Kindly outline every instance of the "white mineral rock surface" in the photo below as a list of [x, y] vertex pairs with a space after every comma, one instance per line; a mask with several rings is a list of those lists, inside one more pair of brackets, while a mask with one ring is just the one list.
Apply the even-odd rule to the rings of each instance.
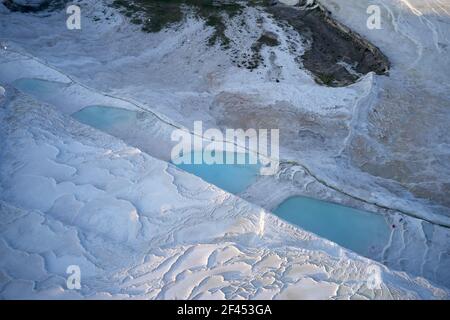
[[[145, 33], [103, 2], [86, 0], [82, 4], [82, 30], [67, 30], [65, 10], [44, 14], [11, 13], [0, 3], [0, 85], [7, 89], [0, 103], [0, 298], [144, 298], [167, 299], [201, 298], [226, 299], [258, 298], [321, 299], [449, 299], [450, 278], [450, 206], [449, 202], [450, 152], [447, 130], [450, 120], [450, 41], [449, 37], [450, 1], [376, 1], [382, 8], [382, 30], [366, 29], [368, 0], [320, 1], [336, 18], [378, 46], [393, 63], [389, 77], [368, 74], [350, 87], [333, 88], [317, 85], [310, 74], [299, 66], [290, 48], [294, 47], [297, 54], [306, 48], [300, 35], [279, 26], [271, 17], [255, 8], [245, 9], [245, 28], [232, 19], [227, 30], [239, 40], [234, 45], [244, 52], [249, 41], [265, 30], [278, 34], [280, 46], [261, 51], [267, 64], [251, 72], [231, 64], [227, 51], [204, 45], [210, 31], [203, 22], [190, 17], [180, 26], [154, 34]], [[203, 120], [206, 127], [268, 126], [276, 120], [282, 131], [281, 156], [284, 162], [278, 176], [262, 178], [237, 198], [168, 164], [171, 147], [170, 135], [175, 126], [192, 129], [194, 120]], [[288, 196], [301, 194], [378, 212], [397, 225], [382, 256], [367, 259], [280, 220], [269, 212]], [[89, 105], [106, 105], [147, 112], [149, 124], [148, 137], [136, 136], [132, 130], [116, 138], [74, 121], [69, 115]], [[71, 265], [81, 266], [81, 290], [68, 290], [66, 268]], [[26, 79], [44, 79], [48, 90], [16, 90], [17, 82]], [[370, 285], [373, 265], [379, 272], [375, 289]], [[306, 128], [300, 130], [292, 125], [293, 113]]]

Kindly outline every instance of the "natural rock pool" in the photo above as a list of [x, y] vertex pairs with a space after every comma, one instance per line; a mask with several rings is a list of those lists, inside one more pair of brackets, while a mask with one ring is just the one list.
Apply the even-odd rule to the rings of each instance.
[[[245, 164], [217, 164], [209, 165], [204, 163], [200, 164], [193, 164], [193, 160], [190, 164], [180, 164], [176, 166], [183, 170], [189, 172], [218, 187], [230, 193], [237, 194], [243, 191], [251, 185], [258, 177], [260, 168], [260, 164], [250, 164], [248, 154], [242, 154], [223, 152], [223, 158], [241, 156], [245, 157]], [[198, 155], [203, 152], [198, 151], [191, 153], [191, 158], [192, 160], [196, 153]]]
[[113, 134], [113, 130], [129, 126], [133, 127], [137, 124], [138, 120], [138, 114], [137, 112], [125, 109], [97, 105], [99, 106], [92, 106], [86, 107], [75, 113], [71, 115], [80, 122], [88, 125], [111, 134]]
[[305, 197], [298, 196], [289, 198], [280, 204], [273, 212], [281, 218], [304, 229], [337, 243], [342, 246], [367, 257], [372, 257], [380, 255], [389, 242], [391, 232], [391, 228], [386, 220], [382, 215], [368, 212], [332, 203]]
[[48, 102], [53, 98], [58, 95], [61, 90], [65, 88], [69, 85], [61, 82], [51, 81], [42, 79], [26, 78], [22, 78], [13, 82], [13, 86], [23, 92], [43, 101]]

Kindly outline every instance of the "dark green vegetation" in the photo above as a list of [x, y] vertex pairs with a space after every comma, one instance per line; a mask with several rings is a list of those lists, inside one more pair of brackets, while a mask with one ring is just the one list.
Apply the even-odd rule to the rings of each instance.
[[46, 0], [39, 4], [35, 5], [30, 5], [22, 4], [19, 2], [15, 2], [12, 0], [3, 0], [3, 4], [10, 10], [14, 12], [33, 13], [48, 10], [55, 10], [64, 8], [66, 4], [69, 0]]
[[[318, 83], [329, 86], [341, 86], [351, 84], [358, 80], [358, 74], [366, 74], [371, 71], [380, 74], [387, 74], [390, 66], [386, 57], [375, 47], [358, 35], [332, 19], [329, 13], [320, 6], [300, 10], [269, 0], [228, 1], [210, 0], [116, 0], [112, 4], [128, 17], [132, 23], [142, 25], [142, 29], [147, 32], [157, 32], [169, 26], [181, 23], [187, 14], [193, 14], [197, 17], [204, 20], [206, 25], [213, 28], [214, 32], [208, 40], [209, 45], [221, 44], [225, 49], [229, 49], [233, 41], [226, 34], [227, 20], [240, 14], [246, 6], [257, 6], [269, 13], [282, 24], [290, 25], [306, 39], [310, 45], [299, 60], [302, 65], [314, 75]], [[252, 70], [257, 68], [264, 63], [260, 53], [263, 46], [274, 47], [280, 45], [277, 35], [262, 30], [262, 35], [251, 46], [251, 53], [241, 53], [245, 60], [239, 59], [239, 48], [233, 48], [231, 54], [232, 60], [238, 67], [242, 67]], [[300, 2], [301, 7], [306, 4], [306, 0]], [[348, 71], [348, 67], [353, 68], [353, 72]]]
[[261, 50], [263, 46], [274, 47], [278, 46], [280, 43], [278, 39], [277, 35], [271, 32], [264, 32], [257, 41], [253, 44], [251, 48], [252, 52], [251, 58], [244, 64], [247, 69], [252, 70], [257, 68], [262, 61], [263, 63], [263, 58], [261, 55]]
[[205, 21], [206, 25], [214, 28], [214, 34], [210, 37], [209, 42], [212, 45], [219, 43], [227, 47], [229, 45], [230, 39], [225, 35], [226, 25], [226, 19], [230, 18], [240, 13], [243, 7], [240, 3], [232, 1], [225, 1], [221, 2], [212, 0], [133, 0], [129, 1], [125, 0], [114, 0], [113, 5], [121, 10], [123, 14], [129, 17], [131, 22], [142, 25], [143, 32], [158, 32], [168, 26], [175, 25], [182, 22], [186, 14], [191, 13]]

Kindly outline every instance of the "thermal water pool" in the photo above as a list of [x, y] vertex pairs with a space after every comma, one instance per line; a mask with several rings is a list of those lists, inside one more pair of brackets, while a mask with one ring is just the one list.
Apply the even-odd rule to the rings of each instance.
[[242, 154], [219, 151], [217, 152], [222, 152], [223, 159], [230, 158], [236, 159], [237, 155], [243, 156], [246, 161], [242, 164], [236, 164], [237, 160], [230, 164], [215, 164], [209, 165], [202, 162], [202, 164], [193, 164], [193, 160], [195, 156], [201, 156], [202, 152], [200, 151], [190, 153], [191, 164], [177, 164], [178, 167], [185, 171], [189, 172], [218, 187], [230, 193], [237, 194], [243, 191], [256, 181], [261, 166], [259, 163], [255, 164], [250, 163], [248, 154]]
[[52, 103], [59, 95], [61, 90], [70, 86], [70, 83], [65, 83], [41, 79], [25, 78], [20, 79], [16, 80], [12, 83], [14, 87], [25, 93], [45, 102]]
[[114, 134], [113, 130], [116, 129], [123, 128], [127, 126], [133, 127], [137, 124], [138, 120], [138, 114], [137, 112], [125, 109], [103, 106], [90, 106], [84, 108], [77, 112], [71, 115], [80, 122], [88, 125], [111, 134]]
[[380, 255], [384, 247], [388, 244], [391, 232], [391, 227], [383, 216], [379, 214], [364, 211], [328, 202], [299, 196], [289, 198], [280, 204], [273, 212], [282, 219], [293, 224], [297, 225], [306, 230], [328, 239], [340, 245], [364, 256], [373, 258]]

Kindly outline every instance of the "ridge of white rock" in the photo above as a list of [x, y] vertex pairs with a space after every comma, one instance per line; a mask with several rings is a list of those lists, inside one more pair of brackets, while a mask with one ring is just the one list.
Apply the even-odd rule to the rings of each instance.
[[[228, 299], [257, 298], [310, 298], [329, 299], [366, 298], [423, 299], [448, 298], [449, 292], [433, 285], [423, 278], [412, 278], [404, 273], [394, 272], [384, 266], [349, 252], [330, 242], [288, 225], [269, 213], [261, 214], [261, 209], [204, 182], [111, 137], [76, 122], [48, 105], [40, 103], [12, 89], [1, 102], [0, 114], [1, 126], [0, 171], [1, 176], [0, 229], [1, 271], [0, 294], [1, 298], [125, 298], [130, 299], [153, 298], [157, 299], [206, 298]], [[66, 286], [66, 268], [70, 265], [81, 266], [81, 290], [69, 290]], [[380, 269], [380, 290], [367, 289], [371, 265]]]

